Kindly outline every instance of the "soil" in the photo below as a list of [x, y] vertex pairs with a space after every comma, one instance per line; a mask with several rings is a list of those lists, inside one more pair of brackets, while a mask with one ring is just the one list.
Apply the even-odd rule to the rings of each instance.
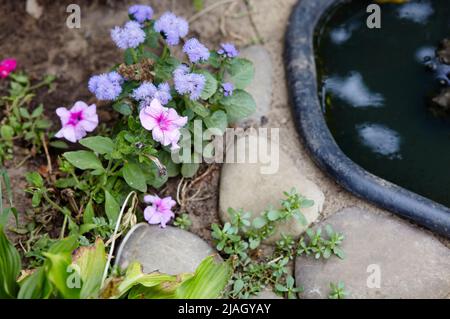
[[[87, 81], [91, 75], [107, 71], [113, 65], [121, 61], [123, 55], [113, 44], [109, 36], [109, 31], [113, 26], [121, 24], [127, 20], [127, 7], [136, 1], [82, 0], [65, 0], [59, 1], [37, 0], [44, 10], [40, 18], [36, 19], [25, 12], [25, 1], [0, 0], [0, 57], [14, 57], [18, 59], [20, 68], [36, 76], [42, 76], [45, 72], [57, 75], [55, 91], [48, 95], [38, 95], [37, 100], [44, 102], [46, 115], [55, 121], [54, 130], [59, 126], [54, 110], [59, 106], [70, 106], [77, 100], [92, 102], [96, 101], [87, 89]], [[296, 132], [292, 119], [286, 85], [283, 58], [283, 44], [285, 30], [292, 7], [298, 0], [248, 0], [249, 6], [242, 0], [205, 0], [205, 7], [211, 8], [207, 14], [197, 15], [192, 5], [192, 0], [149, 0], [156, 14], [169, 10], [190, 19], [190, 35], [195, 36], [210, 47], [217, 47], [221, 42], [232, 41], [241, 47], [261, 42], [269, 52], [273, 61], [274, 71], [274, 82], [271, 111], [267, 116], [268, 120], [265, 126], [280, 128], [280, 139], [283, 149], [294, 158], [298, 166], [310, 180], [314, 181], [325, 192], [326, 200], [323, 215], [323, 219], [344, 207], [355, 206], [382, 214], [389, 214], [355, 197], [344, 190], [315, 166]], [[186, 186], [186, 201], [179, 211], [186, 211], [194, 221], [191, 231], [210, 241], [209, 227], [211, 222], [217, 222], [218, 184], [221, 166], [215, 165], [213, 169], [195, 185], [188, 181], [190, 185]], [[7, 168], [13, 180], [15, 203], [22, 212], [31, 206], [29, 198], [23, 195], [24, 181], [23, 172], [35, 170], [45, 163], [45, 158], [40, 155], [30, 160], [19, 170], [14, 170], [10, 164]], [[81, 9], [81, 29], [71, 29], [66, 26], [66, 6], [71, 3], [79, 4]], [[176, 196], [180, 178], [169, 181], [162, 193]], [[99, 104], [100, 117], [102, 121], [110, 119], [111, 113], [108, 105]], [[193, 180], [202, 175], [209, 167], [203, 167]], [[202, 190], [192, 199], [198, 188]], [[440, 239], [450, 247], [449, 242]]]

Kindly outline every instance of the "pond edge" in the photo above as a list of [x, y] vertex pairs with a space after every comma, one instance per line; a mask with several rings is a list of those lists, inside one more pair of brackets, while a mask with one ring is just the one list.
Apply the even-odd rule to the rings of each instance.
[[348, 158], [337, 145], [327, 126], [318, 96], [316, 67], [314, 53], [314, 34], [317, 24], [324, 14], [334, 6], [349, 0], [299, 0], [294, 7], [289, 20], [285, 37], [285, 44], [284, 59], [293, 114], [296, 128], [314, 161], [321, 169], [327, 173], [339, 184], [353, 194], [395, 214], [408, 219], [445, 237], [450, 238], [450, 209], [442, 205], [374, 175], [368, 172]]

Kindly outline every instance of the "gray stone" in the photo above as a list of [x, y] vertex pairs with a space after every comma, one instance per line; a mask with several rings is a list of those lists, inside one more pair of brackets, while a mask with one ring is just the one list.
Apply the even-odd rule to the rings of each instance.
[[[280, 238], [282, 233], [296, 237], [302, 234], [311, 223], [317, 220], [324, 203], [324, 195], [316, 184], [305, 178], [304, 174], [299, 170], [292, 159], [272, 139], [271, 151], [278, 150], [279, 154], [277, 161], [278, 170], [272, 174], [263, 174], [269, 165], [259, 155], [256, 163], [249, 163], [249, 159], [244, 163], [225, 163], [222, 168], [220, 187], [219, 214], [222, 221], [229, 221], [228, 208], [241, 209], [252, 213], [252, 218], [260, 216], [262, 212], [271, 205], [275, 208], [280, 208], [280, 200], [284, 198], [283, 191], [290, 191], [294, 186], [300, 194], [315, 202], [314, 206], [304, 209], [303, 213], [309, 225], [304, 226], [298, 220], [293, 219], [279, 226], [276, 234], [265, 243], [273, 243]], [[260, 136], [252, 135], [238, 138], [234, 151], [238, 154], [250, 154], [249, 145], [260, 145], [268, 140]], [[247, 143], [239, 144], [242, 140], [247, 138]], [[230, 151], [230, 146], [227, 150], [227, 155]]]
[[[344, 233], [345, 238], [342, 246], [346, 255], [344, 260], [333, 257], [326, 261], [318, 261], [311, 258], [303, 257], [297, 258], [295, 268], [297, 285], [304, 287], [303, 298], [327, 298], [330, 290], [329, 283], [343, 281], [350, 298], [443, 298], [450, 293], [450, 250], [432, 236], [412, 225], [386, 214], [381, 215], [356, 208], [347, 208], [331, 216], [323, 224], [329, 224], [337, 231]], [[380, 288], [376, 288], [376, 277], [379, 272], [380, 276]]]
[[175, 275], [180, 273], [193, 272], [205, 257], [215, 254], [215, 252], [205, 241], [193, 234], [175, 227], [168, 226], [164, 229], [157, 226], [151, 226], [145, 223], [140, 223], [132, 228], [123, 241], [117, 252], [116, 264], [125, 269], [131, 262], [138, 261], [143, 265], [144, 272], [149, 273], [155, 271]]
[[33, 18], [38, 19], [40, 18], [43, 12], [43, 7], [38, 4], [37, 0], [27, 0], [26, 3], [26, 12], [32, 16]]
[[272, 86], [273, 70], [271, 57], [266, 49], [260, 45], [254, 45], [243, 49], [240, 53], [240, 57], [248, 59], [253, 62], [255, 69], [255, 75], [253, 81], [245, 90], [252, 95], [256, 103], [256, 111], [248, 118], [237, 123], [242, 125], [249, 124], [253, 124], [260, 125], [263, 117], [268, 115], [270, 109], [272, 97]]
[[283, 298], [272, 291], [273, 290], [267, 289], [265, 289], [262, 291], [257, 295], [250, 298], [251, 299], [285, 299]]

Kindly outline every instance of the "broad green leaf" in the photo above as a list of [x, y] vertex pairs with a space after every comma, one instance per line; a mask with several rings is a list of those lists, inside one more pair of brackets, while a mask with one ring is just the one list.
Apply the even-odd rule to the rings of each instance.
[[188, 99], [186, 99], [186, 103], [188, 108], [201, 117], [204, 118], [210, 115], [210, 110], [201, 103], [197, 101], [193, 101]]
[[155, 272], [148, 274], [144, 274], [142, 271], [142, 267], [139, 263], [135, 262], [130, 264], [126, 272], [126, 274], [123, 280], [117, 288], [117, 297], [121, 297], [126, 293], [133, 287], [137, 285], [141, 285], [148, 288], [156, 286], [162, 283], [168, 283], [177, 281], [177, 276], [163, 274]]
[[228, 127], [228, 123], [227, 116], [225, 112], [221, 110], [217, 110], [219, 111], [216, 111], [211, 115], [205, 118], [204, 122], [208, 129], [216, 128], [222, 132], [222, 133], [225, 132], [226, 128]]
[[84, 146], [92, 150], [97, 153], [102, 154], [107, 154], [111, 153], [114, 149], [114, 143], [110, 138], [101, 136], [95, 136], [91, 137], [88, 137], [80, 140], [79, 143]]
[[132, 114], [132, 109], [130, 105], [124, 102], [120, 101], [113, 104], [113, 109], [123, 115], [128, 116]]
[[204, 70], [202, 70], [197, 72], [197, 73], [202, 74], [205, 78], [206, 79], [205, 86], [201, 94], [201, 99], [206, 100], [210, 98], [211, 96], [215, 94], [218, 88], [218, 82], [214, 76], [209, 72]]
[[141, 192], [146, 192], [147, 188], [147, 184], [146, 181], [145, 176], [138, 164], [131, 162], [129, 162], [124, 165], [122, 169], [122, 173], [124, 178], [127, 183], [131, 188], [139, 190]]
[[110, 223], [114, 225], [116, 223], [118, 216], [120, 212], [120, 207], [115, 198], [106, 190], [105, 191], [105, 212], [107, 216]]
[[53, 245], [49, 248], [48, 252], [54, 254], [68, 253], [72, 253], [74, 250], [78, 248], [78, 237], [75, 235], [71, 235], [61, 240], [55, 241]]
[[250, 115], [254, 112], [256, 108], [256, 104], [252, 96], [245, 91], [241, 90], [235, 90], [233, 95], [226, 97], [222, 98], [220, 102], [225, 108], [228, 118], [230, 122], [234, 122], [238, 120], [243, 119]]
[[183, 163], [181, 167], [181, 173], [183, 177], [187, 178], [191, 178], [195, 175], [198, 170], [200, 166], [200, 164], [198, 163]]
[[93, 298], [98, 297], [101, 287], [103, 272], [105, 268], [107, 260], [104, 243], [99, 237], [96, 241], [94, 246], [88, 247], [83, 247], [79, 248], [73, 258], [73, 263], [77, 265], [79, 268], [82, 284], [80, 295], [80, 299]]
[[92, 169], [96, 170], [98, 169], [102, 170], [103, 168], [102, 164], [101, 162], [93, 152], [87, 151], [81, 150], [83, 151], [79, 151], [67, 152], [62, 155], [74, 166], [78, 168], [83, 170]]
[[180, 299], [211, 299], [218, 298], [226, 286], [232, 274], [232, 269], [229, 263], [221, 261], [219, 262], [215, 261], [215, 256], [210, 256], [203, 260], [196, 270], [194, 276], [183, 282], [177, 290], [177, 297]]
[[237, 89], [245, 89], [252, 81], [254, 77], [254, 67], [252, 62], [246, 59], [240, 58], [236, 58], [231, 61], [229, 66], [228, 66], [227, 70], [230, 75], [231, 81]]
[[265, 226], [266, 224], [266, 220], [262, 217], [256, 217], [253, 221], [252, 223], [255, 228], [259, 229]]
[[48, 280], [49, 280], [59, 293], [64, 299], [79, 299], [80, 288], [75, 284], [70, 286], [70, 280], [69, 276], [78, 276], [73, 269], [71, 273], [69, 266], [71, 263], [71, 253], [65, 252], [66, 253], [53, 254], [48, 252], [43, 254], [46, 258], [44, 265]]
[[20, 283], [20, 289], [17, 298], [20, 299], [45, 299], [49, 298], [52, 292], [52, 288], [46, 277], [45, 271], [45, 267], [39, 267], [35, 272], [24, 279]]
[[0, 225], [0, 299], [3, 298], [5, 299], [16, 298], [19, 288], [19, 286], [16, 281], [21, 269], [21, 261], [20, 256], [18, 252], [14, 246], [10, 243], [5, 234], [3, 230], [3, 226]]

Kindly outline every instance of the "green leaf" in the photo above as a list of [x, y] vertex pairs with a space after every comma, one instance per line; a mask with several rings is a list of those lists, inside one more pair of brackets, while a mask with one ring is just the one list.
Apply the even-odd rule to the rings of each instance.
[[178, 299], [211, 299], [218, 298], [226, 286], [232, 274], [232, 269], [229, 262], [217, 262], [214, 256], [209, 256], [203, 260], [197, 268], [193, 277], [190, 278], [183, 282], [176, 292]]
[[71, 152], [67, 152], [62, 155], [74, 166], [78, 168], [83, 170], [92, 169], [98, 169], [103, 170], [103, 167], [101, 162], [93, 152], [87, 151], [75, 151]]
[[45, 271], [45, 267], [39, 267], [35, 272], [24, 279], [20, 283], [20, 289], [17, 298], [20, 299], [45, 299], [49, 298], [52, 292], [52, 288], [46, 277]]
[[198, 170], [200, 166], [200, 164], [198, 163], [183, 163], [181, 169], [181, 173], [183, 177], [187, 178], [191, 178], [195, 175]]
[[52, 123], [48, 120], [44, 119], [40, 119], [35, 122], [37, 128], [40, 129], [46, 129], [50, 127], [51, 127]]
[[4, 140], [11, 141], [14, 136], [14, 130], [11, 126], [7, 125], [2, 125], [0, 129], [0, 135]]
[[230, 122], [234, 122], [238, 120], [243, 119], [252, 114], [256, 109], [256, 104], [252, 96], [245, 91], [241, 90], [235, 90], [233, 95], [227, 97], [223, 97], [220, 102], [225, 108], [227, 113], [228, 118]]
[[254, 67], [252, 62], [246, 59], [240, 58], [236, 58], [231, 61], [229, 66], [228, 66], [227, 70], [230, 75], [231, 82], [234, 84], [237, 89], [245, 89], [252, 81], [254, 77]]
[[195, 72], [201, 74], [206, 78], [205, 86], [201, 94], [201, 99], [206, 100], [210, 98], [211, 96], [215, 94], [218, 88], [218, 82], [214, 76], [209, 72], [204, 70], [200, 70], [200, 71]]
[[20, 107], [19, 110], [20, 115], [25, 118], [27, 119], [31, 118], [31, 116], [27, 109], [23, 107]]
[[120, 211], [120, 207], [115, 198], [106, 190], [105, 191], [105, 212], [107, 216], [110, 223], [114, 225], [116, 222]]
[[48, 279], [57, 290], [61, 296], [65, 299], [78, 299], [79, 297], [80, 288], [75, 286], [73, 287], [68, 285], [69, 281], [69, 275], [77, 276], [77, 274], [70, 273], [69, 268], [71, 261], [71, 253], [65, 253], [53, 254], [48, 252], [42, 254], [46, 257], [45, 266]]
[[267, 218], [271, 221], [275, 221], [279, 219], [281, 215], [279, 211], [275, 210], [270, 210], [267, 214]]
[[56, 179], [55, 186], [58, 188], [63, 188], [61, 189], [73, 187], [77, 185], [77, 184], [76, 180], [72, 177], [67, 177], [69, 178], [61, 178], [57, 180]]
[[123, 166], [122, 171], [123, 176], [126, 182], [131, 188], [139, 190], [141, 192], [146, 192], [147, 188], [147, 184], [146, 181], [145, 176], [138, 164], [132, 162], [128, 162]]
[[197, 101], [193, 101], [189, 99], [186, 99], [186, 103], [188, 108], [201, 117], [204, 118], [210, 115], [210, 110], [201, 103]]
[[44, 110], [43, 105], [44, 104], [40, 104], [37, 108], [34, 109], [31, 115], [32, 118], [36, 118], [42, 115]]
[[217, 110], [219, 111], [216, 111], [211, 115], [203, 119], [206, 126], [210, 129], [214, 128], [219, 129], [223, 134], [228, 126], [228, 123], [227, 116], [225, 112], [221, 110]]
[[171, 158], [171, 154], [167, 152], [163, 151], [158, 155], [159, 160], [163, 163], [163, 164], [166, 168], [168, 177], [174, 177], [179, 175], [180, 173], [180, 169], [181, 165], [174, 163]]
[[38, 188], [42, 188], [44, 185], [44, 181], [40, 174], [37, 172], [29, 172], [25, 174], [25, 177], [28, 183]]
[[79, 268], [82, 284], [80, 295], [80, 299], [93, 298], [98, 297], [101, 286], [103, 273], [107, 261], [105, 247], [103, 242], [99, 237], [96, 241], [94, 246], [88, 247], [83, 247], [79, 248], [73, 258], [73, 261]]
[[178, 59], [171, 57], [164, 59], [159, 59], [155, 66], [154, 71], [155, 69], [155, 77], [157, 82], [162, 82], [170, 80], [172, 78], [172, 74], [173, 72], [180, 63]]
[[62, 149], [67, 149], [69, 148], [68, 144], [63, 141], [55, 140], [57, 141], [53, 141], [49, 143], [50, 146], [55, 148]]
[[48, 252], [54, 254], [69, 253], [71, 254], [78, 246], [78, 238], [76, 235], [71, 235], [61, 240], [55, 241], [49, 249]]
[[16, 281], [21, 269], [21, 261], [20, 256], [18, 252], [14, 246], [10, 243], [5, 234], [3, 230], [3, 226], [0, 225], [0, 298], [8, 299], [12, 298], [16, 298], [19, 288], [19, 286]]
[[204, 7], [204, 0], [193, 0], [193, 4], [195, 9], [197, 12], [202, 10]]
[[148, 288], [154, 287], [162, 283], [167, 283], [174, 282], [177, 280], [176, 276], [162, 274], [155, 272], [148, 274], [144, 274], [142, 271], [142, 267], [138, 262], [134, 262], [128, 266], [124, 279], [117, 288], [117, 293], [115, 297], [121, 297], [133, 287], [137, 285], [141, 285]]
[[124, 60], [127, 65], [132, 65], [134, 62], [134, 53], [133, 48], [129, 48], [125, 50], [124, 55]]
[[86, 207], [83, 214], [83, 223], [85, 224], [89, 224], [93, 223], [93, 219], [95, 216], [95, 214], [94, 209], [92, 204], [92, 200], [90, 200], [86, 206]]
[[127, 116], [131, 115], [132, 114], [132, 110], [131, 106], [127, 103], [119, 101], [119, 102], [114, 103], [112, 107], [115, 110], [121, 114]]
[[254, 227], [258, 229], [259, 229], [265, 226], [267, 222], [266, 221], [263, 217], [256, 217], [253, 221], [253, 223], [252, 221]]
[[79, 143], [84, 146], [92, 150], [97, 153], [102, 154], [107, 154], [111, 153], [114, 149], [114, 143], [110, 138], [101, 136], [95, 136], [91, 137], [88, 137], [80, 140]]
[[233, 287], [233, 294], [237, 294], [244, 288], [244, 284], [245, 285], [243, 280], [241, 279], [239, 279], [235, 281]]

